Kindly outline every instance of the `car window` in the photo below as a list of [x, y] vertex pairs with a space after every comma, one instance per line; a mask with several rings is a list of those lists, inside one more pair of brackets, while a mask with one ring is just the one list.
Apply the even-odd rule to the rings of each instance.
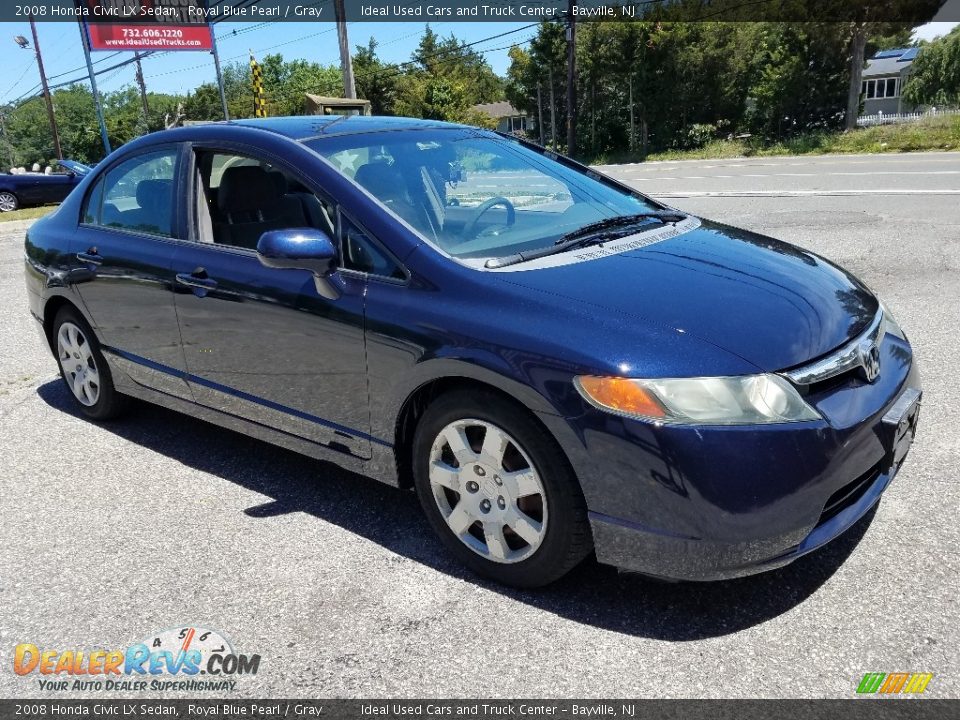
[[174, 182], [178, 150], [172, 148], [142, 154], [123, 162], [110, 170], [96, 184], [88, 197], [83, 216], [83, 222], [113, 228], [168, 237], [172, 237], [172, 225], [174, 194]]
[[102, 195], [104, 183], [104, 178], [102, 175], [88, 194], [85, 202], [82, 217], [82, 223], [87, 224], [98, 224], [100, 216], [102, 201]]
[[407, 277], [400, 265], [359, 227], [348, 218], [341, 214], [342, 252], [342, 263], [344, 268], [397, 280], [403, 280]]
[[[334, 239], [335, 234], [333, 205], [304, 186], [294, 175], [266, 160], [247, 155], [202, 149], [197, 151], [197, 165], [202, 198], [198, 198], [198, 235], [202, 241], [209, 240], [217, 244], [254, 250], [264, 232], [291, 228], [310, 227], [321, 230]], [[203, 230], [209, 223], [209, 231]]]

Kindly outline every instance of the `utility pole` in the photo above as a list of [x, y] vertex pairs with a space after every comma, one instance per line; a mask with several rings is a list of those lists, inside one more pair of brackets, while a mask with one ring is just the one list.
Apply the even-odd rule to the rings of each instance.
[[149, 123], [149, 108], [146, 87], [142, 68], [140, 52], [135, 52], [136, 79], [140, 92], [144, 124], [145, 133], [150, 132]]
[[[40, 75], [43, 92], [56, 155], [59, 160], [63, 158], [59, 135], [52, 100], [45, 73], [34, 17], [31, 12], [29, 19], [33, 41], [33, 45]], [[17, 36], [15, 40], [20, 47], [26, 50], [29, 46], [29, 42], [21, 36]]]
[[555, 152], [557, 149], [556, 118], [555, 84], [552, 67], [548, 67], [548, 80], [550, 87], [550, 108], [551, 124], [552, 148]]
[[344, 0], [334, 0], [334, 4], [341, 65], [344, 85], [344, 97], [350, 99], [356, 99], [356, 91], [346, 23]]
[[220, 99], [224, 116], [224, 120], [229, 121], [230, 117], [228, 105], [225, 91], [223, 78], [216, 38], [216, 34], [212, 25], [207, 25], [211, 35], [211, 53], [213, 57]]
[[541, 146], [545, 146], [545, 137], [543, 123], [543, 113], [542, 100], [541, 83], [538, 79], [537, 86], [537, 98], [538, 122], [539, 142]]
[[101, 99], [96, 81], [96, 74], [93, 68], [89, 39], [86, 25], [82, 19], [78, 19], [83, 49], [86, 63], [100, 131], [102, 142], [107, 156], [112, 152], [112, 150], [109, 140]]
[[575, 153], [576, 129], [576, 61], [575, 53], [576, 31], [575, 14], [576, 0], [569, 0], [568, 8], [567, 45], [568, 66], [567, 79], [567, 155], [572, 157]]

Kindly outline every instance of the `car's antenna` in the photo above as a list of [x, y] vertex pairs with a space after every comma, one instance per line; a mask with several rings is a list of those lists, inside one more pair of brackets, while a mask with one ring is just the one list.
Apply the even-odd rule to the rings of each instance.
[[324, 125], [320, 130], [321, 134], [326, 132], [329, 128], [344, 120], [349, 116], [345, 115], [339, 115], [336, 119]]

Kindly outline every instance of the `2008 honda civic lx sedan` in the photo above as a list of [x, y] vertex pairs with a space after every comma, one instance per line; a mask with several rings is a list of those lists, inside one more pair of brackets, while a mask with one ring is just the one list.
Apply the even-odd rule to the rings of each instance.
[[873, 507], [901, 466], [915, 432], [921, 392], [910, 344], [893, 317], [863, 283], [819, 256], [787, 244], [670, 209], [593, 170], [521, 140], [470, 127], [398, 118], [314, 117], [216, 123], [150, 134], [121, 148], [90, 173], [56, 212], [31, 227], [25, 244], [29, 305], [79, 408], [94, 420], [115, 416], [130, 396], [147, 400], [400, 486], [415, 488], [430, 524], [452, 553], [478, 573], [513, 586], [539, 586], [558, 579], [594, 550], [598, 561], [665, 579], [711, 581], [779, 567], [835, 539]]

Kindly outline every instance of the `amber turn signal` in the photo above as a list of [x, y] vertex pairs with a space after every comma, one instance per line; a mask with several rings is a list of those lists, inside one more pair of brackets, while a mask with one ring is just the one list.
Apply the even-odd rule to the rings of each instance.
[[576, 379], [582, 393], [597, 405], [609, 410], [654, 418], [666, 417], [665, 409], [652, 393], [631, 380], [617, 377], [602, 377], [580, 376]]

